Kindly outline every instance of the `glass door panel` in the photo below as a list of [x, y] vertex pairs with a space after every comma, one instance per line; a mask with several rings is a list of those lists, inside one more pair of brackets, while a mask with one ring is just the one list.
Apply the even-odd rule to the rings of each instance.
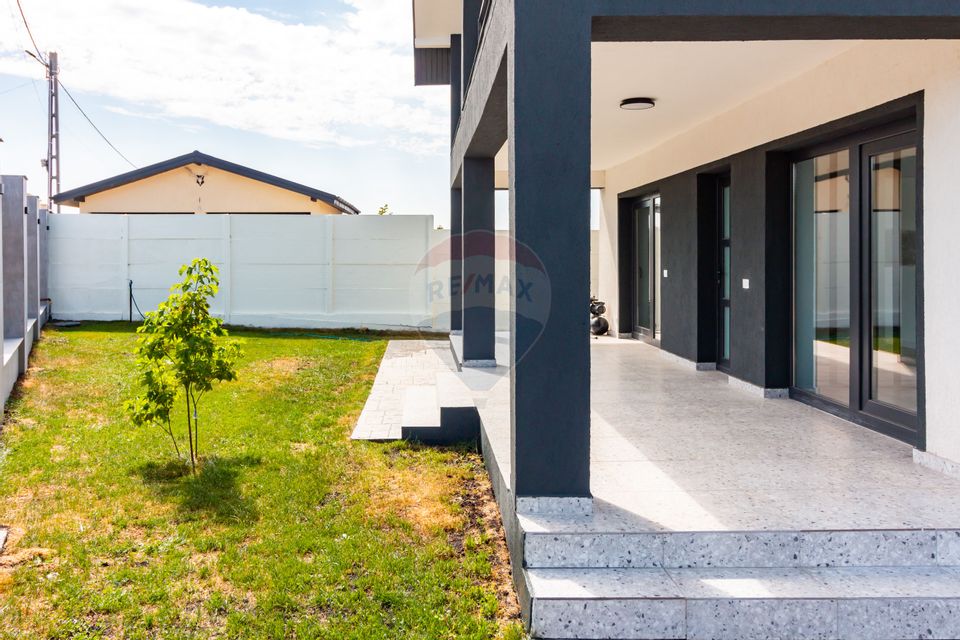
[[794, 165], [794, 229], [795, 315], [794, 356], [794, 386], [848, 406], [850, 399], [851, 328], [850, 257], [850, 153], [845, 150], [805, 160]]
[[916, 241], [917, 219], [917, 148], [909, 147], [869, 156], [870, 184], [869, 224], [870, 230], [870, 294], [869, 317], [870, 355], [869, 399], [912, 413], [917, 412], [917, 256]]
[[724, 366], [729, 364], [731, 347], [730, 343], [731, 327], [731, 218], [731, 185], [729, 176], [723, 176], [719, 182], [719, 257], [718, 274], [719, 288], [718, 365]]
[[635, 298], [637, 305], [634, 333], [649, 333], [652, 328], [651, 317], [652, 296], [651, 279], [651, 234], [653, 215], [652, 201], [644, 200], [637, 205], [635, 210], [636, 218], [636, 250], [637, 262]]

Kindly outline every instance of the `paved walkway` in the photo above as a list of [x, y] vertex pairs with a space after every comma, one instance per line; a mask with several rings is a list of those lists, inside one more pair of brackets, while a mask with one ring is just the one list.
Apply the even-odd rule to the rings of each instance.
[[[662, 531], [750, 531], [755, 530], [956, 528], [960, 523], [960, 481], [913, 463], [912, 447], [789, 399], [764, 399], [729, 382], [726, 375], [713, 371], [696, 371], [667, 357], [658, 349], [629, 340], [606, 340], [592, 342], [592, 381], [591, 488], [596, 501], [592, 518], [525, 517], [525, 530]], [[434, 385], [437, 372], [456, 370], [447, 341], [391, 341], [353, 438], [383, 440], [399, 439], [405, 389], [412, 385]], [[473, 391], [498, 466], [509, 484], [509, 369], [466, 370], [461, 377]]]
[[404, 396], [408, 387], [436, 384], [436, 374], [441, 371], [456, 371], [455, 365], [448, 340], [418, 340], [393, 340], [389, 342], [379, 369], [372, 389], [352, 435], [352, 439], [383, 441], [400, 439]]

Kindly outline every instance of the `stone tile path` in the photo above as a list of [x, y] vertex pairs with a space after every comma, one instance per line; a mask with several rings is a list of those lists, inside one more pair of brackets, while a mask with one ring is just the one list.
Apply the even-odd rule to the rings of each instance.
[[359, 440], [388, 441], [400, 439], [405, 391], [410, 387], [435, 385], [437, 373], [455, 371], [456, 367], [448, 340], [419, 340], [394, 340], [389, 342], [372, 389], [352, 435], [352, 439]]

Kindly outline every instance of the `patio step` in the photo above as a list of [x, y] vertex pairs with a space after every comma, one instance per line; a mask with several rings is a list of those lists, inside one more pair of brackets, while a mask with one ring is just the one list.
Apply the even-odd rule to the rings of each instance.
[[401, 427], [402, 439], [431, 444], [442, 445], [474, 440], [479, 437], [479, 418], [471, 391], [460, 378], [458, 373], [450, 372], [437, 372], [435, 385], [409, 387], [405, 392]]
[[532, 532], [528, 530], [524, 532], [524, 566], [530, 568], [814, 568], [845, 567], [960, 566], [960, 530], [895, 530], [696, 532], [597, 533], [591, 532]]
[[804, 569], [528, 569], [523, 572], [530, 601], [531, 636], [535, 638], [608, 640], [649, 638], [735, 640], [767, 638], [792, 639], [887, 640], [910, 638], [960, 638], [960, 569], [940, 567], [848, 568]]

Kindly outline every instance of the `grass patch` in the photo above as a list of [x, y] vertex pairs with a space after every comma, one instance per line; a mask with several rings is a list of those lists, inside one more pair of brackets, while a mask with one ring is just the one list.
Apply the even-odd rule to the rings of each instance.
[[10, 527], [10, 540], [0, 562], [0, 638], [521, 638], [500, 526], [480, 457], [474, 451], [424, 449], [401, 443], [386, 445], [350, 442], [349, 433], [367, 395], [386, 344], [386, 336], [338, 334], [327, 340], [307, 333], [235, 331], [244, 342], [239, 381], [221, 386], [205, 399], [199, 434], [204, 461], [196, 476], [174, 458], [168, 437], [159, 430], [134, 429], [121, 409], [133, 378], [134, 333], [128, 324], [93, 323], [72, 329], [47, 329], [9, 406], [0, 447], [0, 524]]

